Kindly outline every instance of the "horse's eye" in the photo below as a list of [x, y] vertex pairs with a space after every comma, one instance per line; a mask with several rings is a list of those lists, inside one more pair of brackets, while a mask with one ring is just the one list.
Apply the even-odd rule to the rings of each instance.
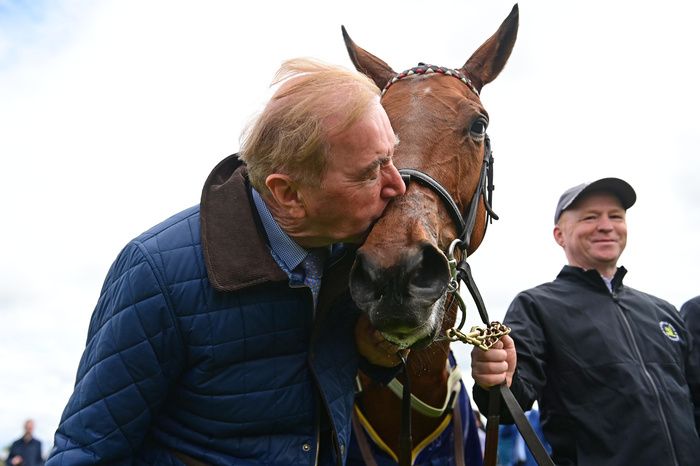
[[470, 135], [477, 139], [481, 139], [485, 136], [488, 123], [484, 118], [477, 118], [472, 124], [470, 128]]

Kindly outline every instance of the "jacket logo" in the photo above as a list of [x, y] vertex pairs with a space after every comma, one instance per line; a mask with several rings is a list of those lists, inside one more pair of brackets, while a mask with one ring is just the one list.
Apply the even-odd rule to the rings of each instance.
[[678, 334], [674, 327], [669, 323], [664, 321], [660, 321], [659, 325], [664, 335], [668, 337], [670, 340], [675, 341], [679, 341], [680, 339]]

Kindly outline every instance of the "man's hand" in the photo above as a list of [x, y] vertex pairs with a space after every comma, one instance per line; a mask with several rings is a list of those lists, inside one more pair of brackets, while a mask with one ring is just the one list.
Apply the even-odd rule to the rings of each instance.
[[472, 350], [471, 355], [472, 377], [479, 386], [485, 389], [498, 385], [505, 381], [510, 388], [516, 365], [517, 359], [514, 342], [510, 336], [506, 335], [501, 338], [490, 350], [484, 351], [476, 347]]
[[365, 313], [361, 313], [355, 328], [355, 338], [357, 347], [360, 354], [364, 357], [372, 364], [384, 367], [393, 367], [399, 364], [401, 361], [398, 354], [400, 352], [404, 357], [408, 355], [409, 349], [400, 350], [399, 347], [386, 340], [379, 331], [374, 328], [369, 321], [369, 319]]

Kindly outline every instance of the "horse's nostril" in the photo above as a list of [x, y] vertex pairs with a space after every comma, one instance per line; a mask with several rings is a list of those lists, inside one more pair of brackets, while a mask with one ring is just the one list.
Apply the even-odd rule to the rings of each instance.
[[438, 299], [443, 293], [449, 281], [449, 268], [445, 257], [433, 246], [427, 244], [422, 247], [410, 272], [407, 285], [409, 294], [419, 296], [425, 298], [431, 298]]
[[349, 284], [351, 293], [354, 299], [358, 304], [373, 301], [378, 301], [382, 299], [382, 294], [377, 282], [379, 271], [378, 267], [362, 253], [358, 252], [355, 263], [351, 271]]

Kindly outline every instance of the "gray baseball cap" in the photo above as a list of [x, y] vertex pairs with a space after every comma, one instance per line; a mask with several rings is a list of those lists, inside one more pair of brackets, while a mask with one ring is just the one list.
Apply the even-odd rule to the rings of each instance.
[[573, 203], [587, 194], [594, 192], [602, 192], [609, 193], [616, 196], [620, 200], [622, 207], [626, 210], [636, 202], [636, 194], [632, 186], [623, 180], [618, 178], [603, 178], [596, 181], [588, 183], [584, 183], [568, 189], [562, 194], [557, 204], [553, 223], [557, 223], [563, 211], [571, 207]]

